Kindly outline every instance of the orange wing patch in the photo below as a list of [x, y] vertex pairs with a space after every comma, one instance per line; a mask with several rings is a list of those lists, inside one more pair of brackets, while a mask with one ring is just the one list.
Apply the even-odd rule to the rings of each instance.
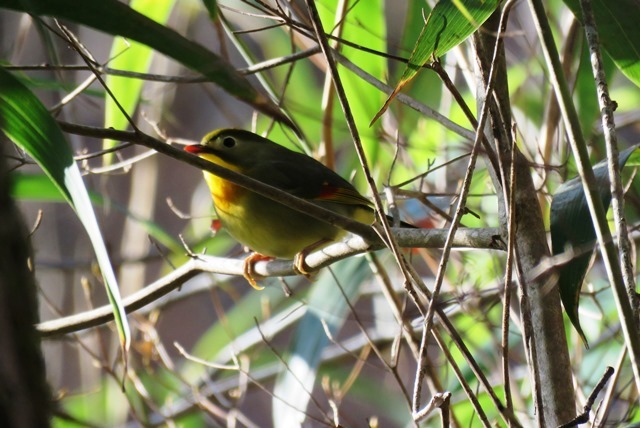
[[357, 205], [372, 206], [371, 202], [356, 191], [352, 189], [330, 185], [325, 182], [319, 195], [315, 199], [352, 205]]

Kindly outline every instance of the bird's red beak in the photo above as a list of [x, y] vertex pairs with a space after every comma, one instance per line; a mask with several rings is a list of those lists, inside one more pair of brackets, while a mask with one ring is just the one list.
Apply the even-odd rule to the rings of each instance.
[[203, 152], [205, 148], [206, 147], [200, 144], [195, 144], [193, 145], [189, 145], [184, 147], [184, 150], [190, 153], [195, 154], [199, 154]]

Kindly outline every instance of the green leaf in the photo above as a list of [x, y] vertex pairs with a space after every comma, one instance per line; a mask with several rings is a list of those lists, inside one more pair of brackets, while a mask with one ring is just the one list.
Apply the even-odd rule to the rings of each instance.
[[228, 62], [199, 44], [185, 38], [173, 30], [157, 23], [132, 9], [125, 4], [115, 0], [88, 1], [84, 0], [32, 0], [27, 2], [19, 0], [0, 0], [0, 7], [11, 9], [35, 15], [41, 15], [67, 19], [113, 35], [117, 35], [137, 41], [167, 56], [200, 73], [232, 95], [286, 124], [291, 124], [287, 117], [282, 114], [277, 106], [253, 88], [249, 82]]
[[73, 159], [72, 152], [62, 132], [47, 110], [32, 92], [10, 73], [0, 66], [0, 130], [32, 157], [49, 177], [65, 199], [75, 211], [86, 230], [93, 245], [105, 283], [106, 291], [113, 309], [115, 319], [125, 356], [130, 344], [130, 332], [114, 273], [98, 225], [92, 206], [79, 169]]
[[[122, 37], [115, 37], [111, 49], [109, 67], [116, 69], [142, 73], [148, 72], [151, 65], [153, 50], [143, 44], [134, 41], [130, 42]], [[131, 117], [135, 111], [139, 101], [144, 81], [121, 76], [107, 75], [106, 84], [124, 111]], [[133, 0], [129, 6], [134, 10], [140, 11], [150, 19], [161, 24], [167, 21], [176, 0]], [[112, 97], [108, 96], [105, 101], [105, 127], [112, 127], [116, 129], [127, 129], [128, 121]], [[109, 149], [119, 144], [112, 140], [106, 140], [103, 149]], [[111, 153], [103, 157], [104, 164], [109, 165], [115, 156]]]
[[[273, 399], [273, 421], [280, 426], [299, 426], [304, 417], [300, 412], [306, 409], [310, 399], [309, 392], [313, 391], [318, 368], [322, 360], [322, 350], [330, 343], [321, 321], [325, 321], [332, 335], [335, 335], [344, 322], [349, 310], [345, 297], [353, 302], [359, 291], [360, 285], [367, 276], [371, 275], [365, 258], [360, 257], [341, 261], [332, 266], [334, 273], [328, 269], [324, 270], [309, 296], [307, 312], [300, 322], [294, 336], [291, 355], [286, 359], [288, 369], [277, 378], [273, 393], [278, 399]], [[336, 285], [336, 277], [341, 283]]]
[[404, 72], [398, 84], [381, 109], [371, 122], [375, 122], [387, 109], [389, 104], [400, 90], [415, 77], [424, 65], [443, 55], [448, 51], [462, 42], [482, 25], [499, 6], [500, 0], [441, 0], [436, 5], [429, 16], [416, 43]]
[[218, 0], [203, 0], [203, 3], [208, 12], [209, 16], [212, 21], [217, 19], [218, 14], [217, 1]]
[[[12, 196], [17, 199], [42, 201], [51, 202], [65, 202], [66, 200], [60, 190], [51, 180], [46, 174], [30, 174], [14, 173], [11, 175], [12, 187]], [[143, 218], [122, 205], [99, 194], [93, 192], [89, 192], [90, 199], [95, 204], [102, 206], [106, 205], [122, 213], [137, 223], [146, 230], [148, 234], [174, 253], [182, 253], [184, 249], [180, 242], [174, 239], [173, 236], [156, 223], [150, 220]]]
[[463, 41], [477, 30], [491, 15], [498, 7], [500, 0], [443, 0], [438, 2], [429, 16], [412, 54], [409, 61], [408, 69], [405, 74], [410, 73], [412, 69], [417, 72], [421, 66], [429, 62], [434, 57], [440, 57]]
[[36, 200], [50, 202], [65, 202], [67, 200], [61, 191], [47, 175], [43, 174], [31, 174], [11, 173], [12, 193], [12, 197], [16, 199], [31, 200]]
[[[96, 387], [84, 394], [69, 394], [57, 404], [60, 410], [59, 415], [54, 416], [52, 427], [57, 428], [79, 428], [89, 426], [93, 426], [88, 421], [99, 421], [102, 426], [122, 426], [126, 424], [127, 416], [129, 407], [128, 406], [127, 396], [121, 391], [117, 384], [103, 377], [97, 381]], [[80, 423], [85, 420], [87, 424]]]
[[[580, 325], [578, 313], [580, 291], [591, 258], [595, 247], [595, 232], [580, 178], [576, 177], [562, 184], [558, 189], [552, 200], [550, 216], [550, 229], [552, 241], [552, 251], [555, 256], [569, 249], [578, 253], [571, 261], [557, 268], [559, 288], [562, 302], [567, 315], [587, 347], [588, 343]], [[597, 189], [603, 205], [607, 210], [611, 200], [610, 187], [606, 159], [595, 165], [593, 169], [596, 179]], [[619, 159], [619, 168], [622, 169], [629, 158], [640, 146], [636, 145], [621, 152]]]
[[[318, 6], [324, 29], [328, 32], [336, 26], [336, 20], [342, 24], [341, 37], [357, 45], [363, 46], [381, 52], [387, 52], [387, 33], [385, 17], [383, 13], [371, 13], [372, 10], [384, 10], [385, 4], [384, 0], [371, 0], [355, 2], [349, 6], [344, 17], [340, 20], [336, 19], [336, 13], [343, 2], [339, 0], [322, 1]], [[381, 148], [379, 135], [383, 133], [382, 126], [375, 123], [371, 129], [367, 129], [370, 119], [375, 115], [377, 108], [385, 99], [384, 94], [358, 76], [340, 66], [340, 73], [344, 89], [348, 99], [356, 125], [361, 132], [362, 143], [369, 162], [378, 165], [380, 146]], [[388, 73], [387, 60], [381, 55], [375, 55], [343, 44], [340, 48], [342, 54], [369, 74], [379, 80], [384, 81]], [[340, 111], [337, 101], [331, 108], [335, 109], [336, 113]], [[337, 149], [333, 148], [332, 153]]]
[[[591, 0], [600, 41], [605, 50], [611, 57], [616, 65], [635, 85], [640, 86], [640, 25], [640, 9], [636, 0]], [[582, 21], [582, 12], [578, 0], [564, 0], [565, 4], [570, 8], [578, 20]]]

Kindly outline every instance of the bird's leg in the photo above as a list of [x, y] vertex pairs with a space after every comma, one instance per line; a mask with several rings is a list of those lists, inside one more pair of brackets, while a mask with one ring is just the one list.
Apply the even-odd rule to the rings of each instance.
[[275, 258], [268, 256], [255, 252], [252, 253], [252, 254], [245, 258], [243, 266], [243, 276], [255, 290], [262, 290], [265, 288], [263, 286], [259, 286], [254, 278], [254, 275], [258, 275], [254, 271], [254, 266], [257, 262], [262, 261], [267, 261], [272, 260]]
[[311, 273], [311, 268], [306, 264], [305, 259], [311, 252], [327, 243], [333, 240], [325, 238], [318, 241], [306, 247], [296, 254], [293, 261], [294, 269], [297, 273], [309, 277]]

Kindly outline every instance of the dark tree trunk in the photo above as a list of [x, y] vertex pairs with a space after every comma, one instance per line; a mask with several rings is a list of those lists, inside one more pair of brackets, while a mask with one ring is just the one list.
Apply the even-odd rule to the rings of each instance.
[[40, 346], [40, 338], [34, 327], [38, 319], [38, 313], [34, 273], [28, 268], [31, 255], [27, 232], [22, 221], [20, 213], [11, 197], [9, 174], [4, 154], [8, 145], [5, 139], [4, 143], [0, 142], [0, 426], [13, 428], [42, 427], [49, 427], [51, 400], [45, 376], [45, 369]]

